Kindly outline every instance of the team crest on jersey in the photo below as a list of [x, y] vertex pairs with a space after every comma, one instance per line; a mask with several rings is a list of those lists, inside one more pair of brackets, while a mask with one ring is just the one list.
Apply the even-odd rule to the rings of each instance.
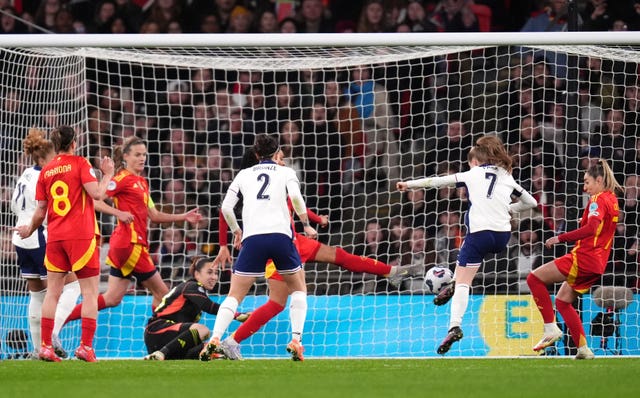
[[198, 287], [198, 291], [199, 291], [203, 293], [205, 293], [205, 291], [204, 287], [200, 286]]
[[111, 191], [115, 190], [116, 186], [116, 182], [112, 180], [113, 181], [110, 181], [107, 187], [107, 190]]
[[596, 202], [592, 202], [589, 206], [589, 214], [591, 215], [598, 216], [599, 214], [598, 209], [598, 205]]

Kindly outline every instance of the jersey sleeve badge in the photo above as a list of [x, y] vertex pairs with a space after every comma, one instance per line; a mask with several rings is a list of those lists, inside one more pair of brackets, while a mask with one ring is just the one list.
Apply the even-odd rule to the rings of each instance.
[[588, 209], [589, 215], [590, 216], [599, 216], [598, 208], [598, 204], [596, 202], [592, 202], [589, 206], [589, 211]]

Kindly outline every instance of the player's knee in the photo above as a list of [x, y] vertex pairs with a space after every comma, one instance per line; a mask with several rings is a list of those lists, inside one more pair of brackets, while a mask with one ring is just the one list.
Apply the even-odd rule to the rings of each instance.
[[104, 295], [103, 296], [104, 300], [105, 308], [109, 308], [114, 307], [120, 304], [124, 296], [120, 295], [110, 295], [106, 294]]

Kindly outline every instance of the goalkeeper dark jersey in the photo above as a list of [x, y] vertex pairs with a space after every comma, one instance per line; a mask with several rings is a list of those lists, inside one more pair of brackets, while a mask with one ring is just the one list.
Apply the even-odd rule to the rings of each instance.
[[152, 317], [148, 322], [152, 322], [158, 319], [163, 319], [170, 320], [176, 323], [193, 322], [198, 322], [202, 311], [211, 314], [217, 314], [220, 305], [210, 300], [204, 287], [193, 278], [180, 284], [168, 292], [163, 298], [161, 302], [155, 310]]

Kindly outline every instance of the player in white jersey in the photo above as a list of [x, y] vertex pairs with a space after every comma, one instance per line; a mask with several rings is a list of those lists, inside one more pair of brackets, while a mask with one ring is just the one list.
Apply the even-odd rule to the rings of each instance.
[[[402, 191], [413, 188], [428, 187], [457, 186], [466, 188], [470, 208], [466, 216], [467, 233], [459, 252], [456, 265], [454, 283], [442, 290], [433, 301], [437, 305], [443, 305], [453, 297], [451, 308], [448, 334], [437, 349], [438, 354], [446, 354], [453, 343], [461, 339], [463, 335], [460, 325], [468, 304], [470, 285], [485, 256], [489, 254], [502, 252], [506, 247], [511, 235], [510, 213], [522, 211], [537, 206], [536, 200], [514, 180], [511, 174], [512, 161], [500, 140], [494, 136], [484, 136], [479, 139], [469, 153], [470, 170], [452, 175], [415, 180], [397, 183], [397, 188]], [[515, 204], [513, 198], [519, 199]]]
[[[26, 281], [30, 296], [28, 311], [29, 326], [32, 342], [36, 355], [41, 345], [41, 311], [47, 285], [46, 280], [47, 273], [44, 263], [46, 243], [46, 228], [42, 225], [28, 237], [23, 240], [15, 231], [12, 238], [12, 242], [15, 247], [22, 276]], [[44, 132], [32, 128], [23, 142], [24, 153], [36, 164], [26, 169], [18, 180], [12, 196], [11, 207], [12, 212], [17, 216], [16, 226], [29, 224], [36, 209], [37, 202], [35, 198], [36, 186], [41, 169], [55, 156], [53, 144], [45, 138]], [[60, 343], [58, 335], [67, 317], [75, 305], [80, 293], [80, 289], [75, 274], [71, 273], [66, 276], [65, 286], [59, 300], [56, 313], [52, 341], [56, 354], [63, 358], [67, 356]]]
[[[302, 358], [303, 348], [300, 342], [307, 311], [306, 286], [304, 272], [298, 252], [293, 243], [293, 232], [286, 197], [290, 198], [296, 213], [304, 225], [305, 234], [314, 238], [318, 235], [315, 229], [310, 225], [304, 200], [300, 191], [299, 182], [293, 169], [279, 165], [273, 159], [279, 149], [277, 140], [265, 133], [256, 137], [254, 150], [260, 162], [254, 166], [241, 170], [232, 182], [222, 203], [221, 210], [234, 236], [234, 247], [241, 249], [234, 265], [229, 294], [220, 306], [214, 325], [211, 338], [200, 354], [201, 360], [208, 360], [212, 354], [222, 351], [220, 339], [234, 318], [237, 309], [257, 277], [264, 276], [265, 264], [271, 259], [291, 292], [290, 317], [292, 332], [292, 339], [287, 348], [294, 360]], [[233, 210], [239, 200], [241, 194], [243, 199], [242, 214], [244, 231], [240, 227]]]

